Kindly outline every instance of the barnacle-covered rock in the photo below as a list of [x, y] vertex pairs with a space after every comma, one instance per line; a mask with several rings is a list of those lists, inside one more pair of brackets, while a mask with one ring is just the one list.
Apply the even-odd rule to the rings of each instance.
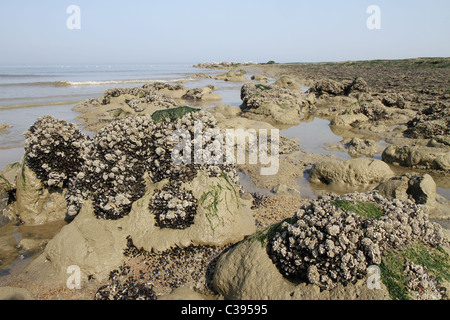
[[150, 212], [155, 214], [156, 218], [156, 226], [163, 228], [183, 229], [193, 224], [195, 215], [197, 211], [197, 200], [190, 191], [180, 190], [179, 183], [167, 184], [161, 191], [156, 191], [153, 195], [150, 204]]
[[67, 211], [67, 203], [64, 196], [73, 179], [78, 175], [86, 160], [86, 155], [91, 152], [92, 142], [90, 138], [84, 134], [74, 125], [64, 120], [58, 120], [50, 116], [45, 116], [38, 119], [25, 134], [25, 157], [17, 175], [16, 186], [16, 199], [11, 208], [21, 222], [29, 224], [40, 224], [57, 220], [64, 219]]
[[114, 121], [102, 128], [93, 141], [93, 152], [87, 159], [81, 171], [71, 182], [71, 187], [66, 197], [69, 202], [69, 215], [76, 215], [85, 199], [92, 199], [95, 207], [95, 214], [106, 219], [118, 219], [128, 214], [134, 201], [142, 197], [145, 191], [143, 176], [147, 168], [151, 166], [153, 157], [154, 144], [151, 138], [154, 127], [153, 121], [149, 115], [142, 115]]
[[[376, 193], [362, 194], [357, 193], [338, 197], [331, 199], [312, 201], [300, 208], [296, 215], [293, 223], [284, 223], [269, 244], [269, 254], [280, 271], [289, 278], [306, 280], [309, 266], [315, 265], [320, 275], [320, 279], [316, 284], [327, 289], [333, 287], [338, 282], [345, 284], [352, 282], [366, 275], [368, 265], [381, 264], [381, 252], [391, 249], [400, 249], [417, 239], [433, 246], [440, 245], [444, 239], [439, 225], [430, 223], [422, 207], [418, 206], [411, 201], [389, 200]], [[366, 212], [379, 210], [383, 215], [373, 219], [366, 219], [356, 214], [357, 208], [364, 208]], [[353, 208], [346, 210], [342, 208]]]
[[298, 90], [288, 89], [277, 86], [270, 86], [252, 83], [245, 83], [241, 89], [241, 99], [243, 103], [243, 108], [245, 115], [257, 119], [268, 119], [272, 122], [283, 124], [298, 124], [314, 107], [315, 99], [312, 95], [308, 95]]
[[[374, 193], [353, 193], [345, 195], [311, 200], [301, 206], [295, 216], [249, 237], [221, 257], [218, 262], [214, 282], [216, 289], [228, 299], [295, 299], [379, 299], [389, 298], [386, 288], [381, 282], [381, 290], [368, 290], [367, 279], [369, 267], [380, 265], [383, 254], [387, 252], [398, 251], [418, 241], [432, 247], [441, 246], [444, 242], [442, 229], [438, 224], [430, 222], [423, 206], [417, 205], [410, 201], [391, 200]], [[265, 273], [265, 277], [253, 276]]]
[[84, 155], [90, 153], [91, 144], [91, 140], [74, 125], [64, 120], [59, 120], [55, 119], [51, 116], [40, 117], [25, 133], [25, 161], [27, 166], [33, 170], [45, 186], [62, 186], [66, 187], [69, 180], [77, 175], [85, 161]]

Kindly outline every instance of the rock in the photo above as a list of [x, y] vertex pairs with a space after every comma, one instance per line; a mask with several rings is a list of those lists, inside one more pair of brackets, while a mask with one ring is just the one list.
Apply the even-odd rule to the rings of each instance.
[[268, 86], [260, 84], [248, 83], [241, 88], [241, 98], [243, 102], [242, 108], [245, 113], [245, 116], [281, 124], [297, 124], [315, 107], [312, 103], [310, 97], [300, 91], [282, 88], [275, 86]]
[[11, 287], [7, 286], [8, 287], [0, 287], [0, 300], [37, 300], [37, 298], [29, 291], [27, 289], [15, 287]]
[[380, 290], [369, 290], [367, 284], [367, 279], [360, 279], [356, 284], [344, 286], [339, 283], [335, 288], [328, 290], [321, 290], [319, 286], [311, 284], [301, 283], [297, 284], [286, 279], [278, 270], [267, 254], [266, 247], [256, 240], [248, 239], [241, 242], [225, 253], [219, 258], [213, 280], [214, 288], [227, 299], [234, 300], [343, 300], [352, 300], [356, 299], [369, 300], [384, 300], [389, 299], [389, 295], [383, 283]]
[[369, 118], [363, 114], [360, 113], [356, 114], [346, 114], [338, 115], [331, 120], [330, 123], [331, 126], [347, 127], [352, 125], [355, 123], [359, 123], [366, 122], [370, 119]]
[[296, 81], [292, 78], [288, 76], [283, 76], [280, 78], [271, 85], [273, 86], [277, 86], [282, 88], [296, 90], [300, 90], [302, 86]]
[[383, 182], [374, 189], [378, 191], [384, 196], [390, 198], [394, 198], [399, 199], [405, 201], [409, 199], [409, 196], [407, 192], [409, 185], [410, 175], [404, 175], [397, 177], [393, 177]]
[[375, 100], [370, 102], [365, 102], [359, 103], [358, 107], [354, 108], [353, 112], [357, 114], [362, 114], [366, 116], [371, 122], [374, 122], [390, 120], [394, 117], [393, 112], [385, 107], [379, 100]]
[[52, 188], [50, 189], [44, 186], [43, 182], [37, 178], [36, 174], [25, 164], [23, 164], [17, 179], [16, 200], [11, 206], [12, 211], [23, 223], [30, 225], [40, 225], [45, 223], [64, 219], [67, 212], [67, 202], [64, 197], [65, 189], [58, 187]]
[[350, 156], [355, 157], [365, 156], [369, 157], [373, 157], [374, 155], [383, 151], [383, 148], [377, 145], [375, 141], [368, 139], [362, 139], [355, 137], [354, 138], [350, 138], [342, 140], [341, 142], [336, 145], [331, 145], [330, 148], [334, 149], [338, 149], [343, 151], [347, 151]]
[[174, 247], [184, 248], [193, 245], [207, 245], [218, 246], [235, 243], [255, 231], [255, 225], [252, 217], [240, 203], [235, 192], [224, 178], [210, 178], [204, 173], [199, 173], [195, 179], [182, 185], [183, 190], [190, 190], [199, 201], [199, 206], [192, 225], [184, 229], [177, 229], [157, 226], [154, 214], [149, 211], [149, 204], [155, 191], [163, 188], [167, 183], [167, 179], [156, 184], [149, 183], [146, 195], [134, 203], [129, 214], [121, 219], [113, 220], [97, 219], [94, 213], [94, 209], [91, 201], [86, 201], [83, 205], [81, 211], [71, 223], [65, 226], [61, 230], [47, 245], [43, 254], [51, 263], [54, 269], [62, 275], [70, 265], [78, 265], [82, 272], [83, 278], [92, 275], [99, 281], [108, 277], [109, 271], [118, 268], [123, 262], [125, 257], [123, 253], [127, 245], [127, 237], [131, 239], [136, 246], [150, 252], [161, 252]]
[[446, 103], [442, 102], [438, 102], [425, 109], [418, 112], [416, 116], [412, 120], [408, 122], [408, 128], [404, 133], [413, 138], [433, 138], [436, 136], [450, 136], [450, 106]]
[[268, 83], [268, 78], [266, 76], [258, 75], [253, 75], [251, 78], [251, 80], [260, 81], [258, 82], [264, 83]]
[[275, 186], [272, 190], [273, 193], [281, 195], [284, 195], [296, 197], [300, 197], [300, 193], [297, 189], [287, 186], [283, 184], [278, 184], [280, 185]]
[[220, 105], [213, 107], [207, 110], [213, 113], [218, 113], [222, 114], [225, 118], [232, 118], [236, 117], [242, 113], [241, 107], [240, 109], [239, 107], [232, 105], [228, 105], [220, 104]]
[[[424, 209], [409, 201], [389, 200], [372, 191], [371, 193], [355, 193], [333, 197], [326, 197], [305, 202], [293, 217], [271, 226], [247, 238], [223, 254], [218, 260], [214, 277], [214, 287], [227, 299], [345, 299], [389, 299], [387, 289], [381, 281], [379, 289], [369, 289], [367, 276], [372, 268], [380, 264], [383, 253], [401, 249], [405, 245], [419, 241], [434, 247], [444, 244], [444, 235], [440, 226], [429, 221]], [[362, 207], [375, 209], [380, 213], [370, 218], [365, 210], [357, 209]]]
[[4, 123], [0, 123], [0, 134], [5, 134], [9, 133], [9, 128], [11, 128], [13, 127], [9, 124]]
[[170, 294], [158, 297], [158, 300], [208, 300], [212, 299], [206, 296], [199, 293], [185, 286], [174, 289]]
[[[66, 196], [73, 221], [62, 229], [47, 245], [42, 257], [26, 270], [37, 270], [43, 260], [51, 261], [45, 269], [57, 279], [62, 279], [69, 265], [79, 265], [84, 279], [91, 276], [100, 281], [107, 278], [111, 270], [116, 269], [123, 263], [125, 249], [129, 239], [136, 246], [150, 252], [162, 252], [175, 247], [182, 248], [201, 245], [220, 246], [235, 243], [255, 231], [255, 223], [247, 205], [241, 204], [236, 170], [233, 164], [209, 162], [204, 156], [202, 164], [193, 161], [194, 151], [190, 162], [175, 164], [171, 153], [179, 141], [172, 138], [172, 132], [183, 129], [194, 136], [194, 120], [202, 121], [204, 135], [216, 126], [216, 121], [207, 111], [186, 107], [159, 111], [151, 116], [142, 115], [116, 120], [102, 128], [94, 138], [91, 147], [79, 172], [70, 181]], [[214, 143], [215, 138], [202, 140], [202, 148]], [[35, 178], [38, 189], [42, 189], [42, 183]], [[31, 171], [24, 167], [25, 176]]]
[[[125, 220], [109, 220], [97, 219], [93, 212], [93, 206], [91, 202], [86, 202], [83, 206], [80, 212], [71, 223], [63, 227], [59, 233], [52, 239], [47, 244], [46, 248], [42, 254], [57, 273], [62, 278], [69, 266], [74, 265], [79, 266], [83, 282], [87, 281], [87, 277], [91, 275], [95, 277], [96, 280], [101, 281], [108, 277], [110, 270], [114, 269], [123, 263], [125, 257], [123, 254], [127, 244], [127, 231], [124, 227]], [[34, 261], [30, 264], [30, 268], [33, 268]]]
[[19, 246], [23, 249], [28, 251], [29, 250], [37, 250], [41, 249], [45, 247], [48, 241], [47, 239], [23, 239], [19, 242]]
[[343, 94], [344, 90], [344, 86], [342, 83], [329, 79], [323, 79], [316, 82], [313, 87], [309, 89], [309, 92], [312, 92], [320, 96], [320, 95], [327, 94], [336, 96], [339, 95]]
[[387, 94], [382, 97], [382, 102], [385, 106], [390, 107], [394, 107], [398, 108], [403, 109], [406, 107], [406, 104], [404, 99], [402, 95], [397, 93], [389, 93], [391, 94]]
[[245, 76], [246, 72], [245, 70], [240, 69], [238, 70], [230, 70], [230, 71], [220, 75], [215, 78], [216, 80], [220, 80], [234, 82], [244, 82], [248, 81], [248, 78]]
[[450, 171], [450, 150], [439, 148], [416, 146], [401, 146], [391, 145], [382, 152], [382, 160], [388, 163], [395, 164], [406, 167], [441, 170], [446, 171]]
[[373, 184], [378, 184], [392, 177], [394, 174], [387, 164], [380, 160], [364, 158], [360, 158], [343, 161], [326, 159], [318, 162], [313, 165], [311, 169], [310, 181], [316, 183], [321, 183], [345, 186], [350, 188], [358, 186], [367, 186]]
[[210, 101], [215, 101], [223, 99], [220, 95], [212, 93], [213, 89], [211, 87], [207, 86], [206, 87], [200, 88], [196, 88], [187, 90], [186, 93], [180, 98], [187, 100], [191, 100]]
[[433, 179], [429, 174], [425, 174], [422, 176], [412, 175], [412, 176], [409, 182], [409, 187], [407, 192], [410, 194], [417, 204], [421, 204], [430, 206], [434, 206], [436, 203], [436, 184]]
[[341, 95], [350, 96], [355, 94], [357, 95], [361, 93], [368, 93], [369, 89], [367, 84], [365, 80], [360, 77], [356, 77], [353, 81], [340, 82], [329, 79], [322, 79], [316, 82], [313, 87], [308, 91], [314, 93], [319, 96], [325, 95], [338, 96], [343, 96]]

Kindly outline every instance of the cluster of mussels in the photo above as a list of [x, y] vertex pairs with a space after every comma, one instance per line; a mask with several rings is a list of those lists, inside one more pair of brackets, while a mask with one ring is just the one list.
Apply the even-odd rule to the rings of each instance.
[[108, 279], [109, 283], [99, 288], [94, 296], [94, 300], [156, 300], [156, 296], [151, 281], [144, 280], [142, 274], [136, 279], [134, 275], [130, 275], [130, 266], [124, 265], [118, 269], [111, 271]]
[[188, 227], [194, 223], [194, 218], [197, 211], [197, 200], [193, 195], [191, 191], [182, 190], [179, 182], [175, 182], [168, 184], [161, 190], [154, 193], [150, 202], [150, 212], [155, 214], [156, 218], [156, 225], [161, 228], [184, 229]]
[[[193, 112], [188, 112], [174, 121], [171, 116], [162, 116], [156, 124], [153, 136], [155, 146], [152, 169], [149, 174], [154, 183], [167, 179], [172, 183], [161, 189], [156, 191], [149, 204], [150, 210], [156, 217], [156, 225], [160, 227], [182, 229], [189, 227], [193, 222], [197, 207], [197, 202], [192, 193], [181, 189], [181, 181], [186, 182], [191, 181], [196, 177], [199, 170], [207, 171], [210, 177], [220, 177], [224, 172], [235, 184], [239, 180], [234, 164], [226, 163], [224, 154], [218, 151], [222, 145], [223, 137], [220, 130], [216, 128], [217, 123], [214, 117], [208, 112], [197, 110]], [[174, 158], [173, 150], [179, 151]], [[203, 152], [208, 149], [207, 153]]]
[[416, 264], [407, 259], [406, 264], [405, 272], [406, 274], [405, 278], [408, 290], [414, 293], [417, 300], [443, 300], [447, 298], [446, 288], [441, 285], [434, 276], [431, 275], [426, 267]]
[[93, 200], [95, 214], [106, 219], [118, 219], [129, 213], [132, 203], [144, 195], [145, 191], [145, 184], [143, 178], [145, 172], [151, 166], [152, 152], [154, 146], [151, 137], [154, 127], [153, 121], [149, 115], [139, 115], [141, 116], [129, 117], [114, 121], [102, 128], [94, 138], [92, 151], [88, 156], [83, 166], [73, 181], [66, 195], [69, 206], [69, 215], [77, 214], [83, 202], [89, 198]]
[[[63, 120], [56, 120], [49, 116], [39, 119], [26, 134], [27, 164], [47, 186], [63, 184], [67, 189], [65, 197], [68, 203], [68, 216], [74, 216], [78, 214], [83, 203], [89, 199], [93, 201], [95, 216], [107, 219], [119, 219], [129, 213], [133, 202], [145, 194], [144, 174], [147, 172], [153, 183], [168, 179], [171, 185], [157, 192], [150, 203], [150, 209], [156, 216], [159, 227], [185, 228], [192, 224], [197, 206], [197, 201], [190, 192], [181, 189], [181, 182], [191, 181], [197, 174], [198, 170], [205, 170], [210, 176], [217, 177], [224, 173], [236, 183], [238, 179], [234, 165], [221, 161], [208, 161], [215, 156], [213, 151], [208, 153], [209, 157], [203, 157], [203, 150], [217, 146], [219, 140], [212, 131], [217, 130], [215, 119], [207, 112], [187, 107], [163, 110], [152, 115], [138, 115], [112, 121], [101, 129], [92, 139], [82, 133], [73, 125]], [[194, 156], [196, 151], [195, 142], [200, 148], [203, 162], [196, 163]], [[173, 158], [173, 152], [180, 143], [185, 143], [178, 154], [178, 158]], [[193, 128], [195, 122], [201, 123], [200, 127]], [[199, 141], [192, 142], [196, 137]]]
[[81, 167], [85, 163], [86, 159], [83, 155], [88, 154], [91, 150], [92, 142], [88, 136], [84, 134], [74, 125], [64, 120], [57, 120], [50, 116], [45, 116], [40, 118], [24, 133], [25, 139], [25, 152], [26, 156], [25, 160], [28, 167], [32, 169], [45, 186], [50, 187], [54, 186], [66, 187], [69, 180], [75, 177]]
[[[410, 201], [389, 200], [376, 193], [361, 194], [355, 193], [342, 196], [313, 200], [303, 205], [290, 222], [286, 221], [281, 224], [281, 228], [269, 239], [268, 252], [272, 260], [282, 274], [288, 278], [300, 280], [315, 284], [324, 289], [334, 288], [339, 283], [346, 284], [355, 282], [365, 276], [369, 265], [381, 263], [381, 255], [388, 250], [399, 250], [414, 241], [422, 241], [432, 246], [437, 246], [443, 243], [443, 235], [441, 227], [437, 224], [430, 222], [422, 206], [417, 205]], [[346, 201], [350, 203], [373, 203], [385, 213], [381, 217], [370, 219], [361, 217], [351, 210], [347, 211], [336, 205], [339, 201]]]
[[[191, 245], [185, 248], [175, 247], [162, 252], [150, 252], [135, 246], [130, 237], [127, 237], [127, 247], [124, 252], [127, 259], [123, 266], [127, 268], [127, 273], [134, 276], [135, 281], [138, 277], [141, 283], [151, 284], [153, 290], [157, 296], [168, 294], [174, 289], [183, 286], [190, 287], [200, 293], [208, 295], [214, 292], [212, 281], [215, 267], [218, 258], [223, 251], [227, 250], [228, 246], [223, 247], [205, 246], [197, 246]], [[105, 289], [112, 284], [110, 280]]]

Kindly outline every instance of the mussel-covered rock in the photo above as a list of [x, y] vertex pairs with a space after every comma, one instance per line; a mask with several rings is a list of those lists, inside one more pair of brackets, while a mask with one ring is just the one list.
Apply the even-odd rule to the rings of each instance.
[[50, 116], [46, 116], [40, 118], [32, 125], [28, 131], [24, 133], [25, 137], [25, 161], [27, 166], [34, 171], [39, 179], [47, 186], [56, 186], [60, 185], [66, 187], [69, 180], [77, 175], [85, 161], [85, 155], [90, 152], [91, 144], [91, 140], [74, 125], [64, 120], [57, 120]]
[[77, 214], [84, 200], [92, 199], [95, 207], [95, 214], [106, 219], [118, 219], [129, 213], [132, 203], [144, 195], [145, 189], [143, 176], [148, 167], [152, 164], [154, 145], [152, 138], [154, 127], [153, 121], [149, 115], [142, 115], [114, 121], [102, 128], [94, 138], [92, 152], [88, 157], [82, 169], [72, 182], [67, 197], [69, 204], [69, 215]]
[[150, 212], [155, 214], [156, 218], [156, 225], [161, 228], [168, 227], [166, 228], [183, 229], [188, 227], [194, 223], [194, 218], [197, 211], [197, 200], [190, 191], [180, 190], [179, 183], [173, 183], [165, 186], [161, 191], [157, 191], [154, 193], [150, 203]]
[[[422, 241], [432, 246], [437, 246], [443, 243], [443, 236], [441, 226], [430, 222], [423, 208], [409, 201], [389, 200], [376, 193], [362, 194], [355, 193], [325, 200], [321, 199], [307, 203], [301, 207], [292, 221], [283, 223], [280, 229], [269, 241], [268, 251], [273, 261], [282, 274], [289, 278], [302, 279], [326, 289], [332, 288], [338, 283], [346, 284], [351, 283], [365, 276], [369, 265], [380, 265], [382, 252], [392, 249], [399, 249], [417, 240]], [[369, 215], [379, 211], [378, 217]], [[363, 217], [366, 213], [370, 218]]]
[[260, 231], [242, 241], [221, 256], [217, 263], [214, 276], [214, 288], [227, 299], [320, 299], [358, 299], [369, 300], [390, 299], [390, 289], [385, 286], [384, 281], [379, 281], [377, 290], [370, 286], [374, 273], [385, 267], [389, 274], [392, 270], [386, 263], [385, 257], [393, 254], [393, 258], [419, 245], [432, 250], [440, 250], [438, 246], [446, 244], [441, 226], [429, 221], [424, 207], [409, 201], [389, 200], [374, 192], [369, 193], [355, 193], [332, 197], [328, 196], [305, 202], [294, 216]]

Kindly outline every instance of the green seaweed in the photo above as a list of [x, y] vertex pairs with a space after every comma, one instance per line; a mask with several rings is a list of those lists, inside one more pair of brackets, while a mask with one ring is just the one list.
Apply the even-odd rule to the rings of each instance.
[[206, 216], [211, 226], [213, 233], [218, 225], [214, 225], [212, 219], [215, 217], [220, 223], [224, 224], [223, 218], [219, 217], [218, 206], [221, 201], [221, 195], [223, 188], [220, 184], [216, 184], [218, 185], [214, 186], [209, 190], [203, 193], [199, 200], [200, 205], [205, 208], [208, 212]]
[[256, 84], [255, 87], [259, 90], [263, 91], [267, 90], [271, 90], [273, 88], [267, 85], [260, 84]]
[[[225, 180], [227, 184], [226, 188], [233, 193], [235, 202], [236, 202], [238, 208], [240, 208], [241, 204], [239, 200], [239, 195], [235, 187], [230, 180], [227, 174], [223, 171], [222, 170], [221, 175]], [[228, 201], [227, 204], [228, 206]]]
[[332, 202], [333, 205], [346, 211], [352, 211], [357, 215], [361, 217], [370, 219], [374, 219], [383, 215], [385, 213], [372, 202], [368, 202], [356, 201], [356, 203], [352, 203], [348, 201], [344, 200], [336, 200]]
[[295, 219], [296, 218], [288, 218], [282, 221], [271, 225], [247, 237], [246, 236], [246, 240], [253, 241], [251, 242], [256, 241], [260, 242], [262, 248], [268, 245], [269, 239], [273, 238], [273, 237], [281, 228], [283, 223], [286, 222], [290, 224], [294, 223]]
[[173, 121], [183, 117], [186, 114], [200, 111], [201, 109], [192, 108], [187, 106], [183, 106], [183, 107], [170, 108], [170, 109], [163, 110], [159, 110], [153, 113], [151, 117], [152, 117], [153, 121], [156, 123], [164, 119], [168, 118]]
[[116, 118], [118, 117], [123, 113], [123, 109], [118, 109], [114, 111], [112, 115], [112, 116]]
[[380, 266], [381, 276], [381, 281], [383, 282], [387, 289], [392, 300], [411, 300], [406, 284], [406, 279], [404, 270], [405, 268], [405, 259], [397, 253], [393, 252], [389, 252], [382, 258], [382, 262]]
[[2, 181], [3, 179], [6, 184], [8, 190], [12, 189], [10, 184], [8, 180], [2, 175], [0, 173], [0, 178]]
[[404, 251], [398, 252], [389, 251], [382, 258], [382, 262], [380, 266], [381, 274], [381, 279], [387, 288], [392, 299], [397, 300], [410, 300], [411, 297], [407, 288], [405, 272], [406, 260], [407, 259], [418, 265], [426, 267], [429, 273], [436, 278], [437, 282], [450, 281], [450, 256], [440, 247], [435, 248], [427, 246], [420, 242], [417, 242], [406, 247]]
[[22, 182], [22, 188], [25, 189], [26, 185], [25, 170], [25, 160], [24, 163], [23, 162], [21, 170]]
[[[219, 204], [224, 200], [228, 213], [233, 214], [228, 205], [233, 200], [235, 201], [238, 208], [240, 207], [240, 203], [238, 194], [234, 186], [225, 172], [221, 171], [221, 176], [226, 182], [225, 187], [219, 183], [203, 193], [199, 200], [200, 205], [208, 211], [206, 216], [210, 224], [213, 231], [214, 232], [217, 226], [220, 224], [224, 225], [224, 220], [219, 214]], [[230, 191], [233, 199], [228, 199], [225, 190]], [[213, 219], [214, 218], [220, 222], [216, 225], [214, 225]]]

